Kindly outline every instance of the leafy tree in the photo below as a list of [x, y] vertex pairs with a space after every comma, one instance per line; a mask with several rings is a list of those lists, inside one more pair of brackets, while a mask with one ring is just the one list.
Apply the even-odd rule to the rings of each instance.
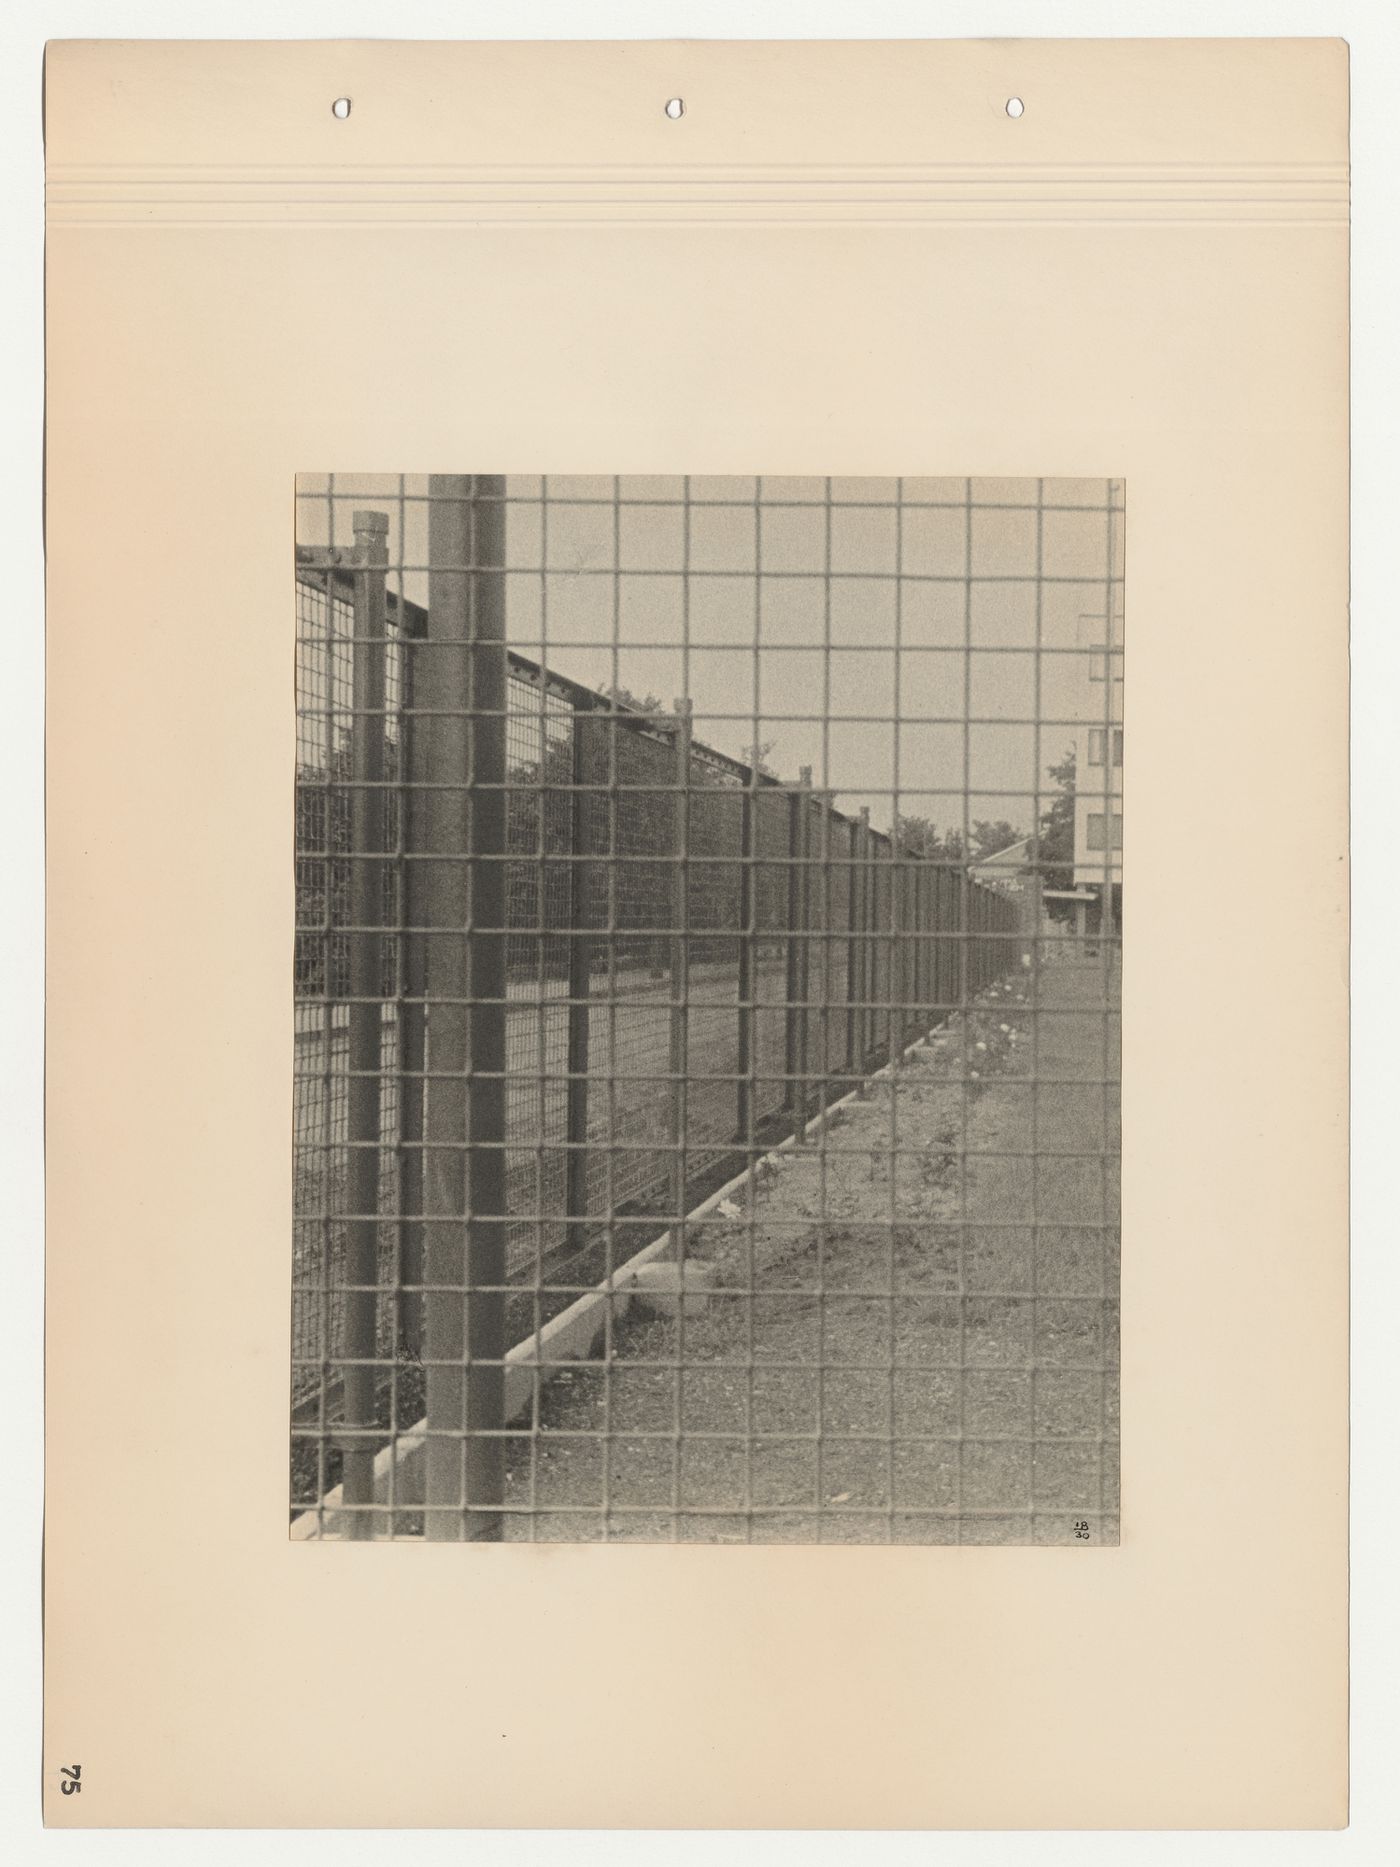
[[771, 756], [775, 749], [776, 741], [771, 740], [755, 743], [744, 748], [742, 760], [760, 775], [776, 779], [781, 776], [771, 762]]
[[982, 860], [1023, 840], [1024, 832], [1006, 820], [974, 820], [966, 843], [961, 829], [955, 827], [941, 833], [932, 820], [923, 816], [902, 814], [897, 819], [896, 842], [903, 853], [946, 863]]
[[[1059, 763], [1048, 768], [1059, 789], [1041, 816], [1038, 834], [1032, 844], [1030, 868], [1039, 874], [1043, 889], [1067, 890], [1073, 887], [1074, 829], [1076, 768], [1074, 750], [1070, 748]], [[1072, 915], [1072, 903], [1050, 900], [1045, 907], [1052, 918], [1067, 921]]]
[[961, 862], [964, 858], [964, 845], [961, 831], [951, 828], [946, 834], [940, 833], [930, 818], [921, 815], [901, 813], [896, 819], [895, 844], [904, 853], [929, 860], [945, 862]]
[[1024, 832], [1003, 818], [994, 822], [989, 820], [974, 820], [972, 827], [972, 860], [981, 861], [1023, 840]]
[[670, 715], [674, 709], [652, 692], [640, 697], [624, 685], [614, 685], [602, 690], [604, 697], [620, 708], [650, 715]]

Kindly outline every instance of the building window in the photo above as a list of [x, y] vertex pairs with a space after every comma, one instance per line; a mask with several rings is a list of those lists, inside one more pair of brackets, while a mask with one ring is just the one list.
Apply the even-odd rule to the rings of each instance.
[[[1086, 833], [1087, 848], [1091, 851], [1103, 851], [1105, 847], [1105, 813], [1092, 813], [1087, 816]], [[1122, 849], [1122, 813], [1114, 812], [1112, 818], [1112, 847], [1116, 850]]]
[[1101, 683], [1108, 679], [1110, 658], [1112, 663], [1112, 679], [1116, 684], [1123, 680], [1121, 651], [1115, 649], [1111, 656], [1104, 650], [1095, 651], [1090, 655], [1089, 670], [1090, 681]]
[[[1089, 736], [1088, 762], [1090, 766], [1103, 766], [1105, 758], [1105, 749], [1107, 729], [1090, 729]], [[1123, 760], [1123, 734], [1121, 728], [1112, 730], [1113, 761], [1114, 767], [1121, 767]]]

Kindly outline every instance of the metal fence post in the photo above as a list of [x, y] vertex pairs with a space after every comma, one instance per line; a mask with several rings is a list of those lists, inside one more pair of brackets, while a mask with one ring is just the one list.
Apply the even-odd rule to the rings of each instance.
[[399, 1304], [398, 1349], [414, 1359], [422, 1355], [423, 1227], [422, 1223], [424, 1067], [425, 1063], [425, 973], [417, 867], [406, 855], [422, 841], [416, 827], [422, 812], [423, 787], [431, 779], [424, 737], [413, 726], [413, 645], [400, 604], [399, 870], [400, 954], [397, 1015], [399, 1024], [399, 1202], [397, 1287]]
[[809, 980], [810, 976], [808, 945], [811, 767], [802, 766], [798, 786], [789, 793], [785, 1048], [786, 1105], [799, 1140], [805, 1135], [808, 1095]]
[[685, 1148], [687, 1104], [688, 1052], [689, 943], [686, 935], [689, 898], [689, 795], [691, 752], [691, 701], [687, 698], [676, 698], [674, 705], [677, 718], [674, 732], [673, 859], [669, 939], [670, 1030], [669, 1035], [669, 1177], [673, 1254], [678, 1266], [685, 1260], [686, 1242], [682, 1220], [686, 1209], [687, 1166]]
[[994, 930], [993, 901], [989, 890], [983, 884], [977, 884], [978, 904], [977, 916], [980, 935], [980, 960], [977, 985], [979, 991], [995, 976], [996, 944], [992, 936]]
[[808, 765], [800, 767], [798, 804], [800, 827], [798, 856], [799, 906], [797, 927], [799, 1016], [797, 1023], [798, 1046], [797, 1059], [798, 1095], [796, 1105], [796, 1134], [799, 1141], [804, 1139], [810, 1103], [811, 997], [812, 861], [811, 810], [813, 768]]
[[924, 1002], [925, 1024], [931, 1023], [939, 1002], [938, 981], [938, 869], [926, 858], [924, 865], [924, 880], [923, 887], [926, 934], [925, 947]]
[[931, 969], [930, 973], [931, 1007], [941, 1022], [944, 999], [944, 940], [943, 936], [944, 898], [941, 868], [934, 859], [930, 866], [929, 882], [931, 935], [930, 946]]
[[429, 615], [420, 706], [431, 707], [432, 768], [461, 779], [428, 793], [423, 893], [428, 957], [425, 1297], [427, 1396], [425, 1535], [434, 1541], [500, 1537], [503, 1478], [504, 1224], [505, 831], [505, 664], [503, 588], [504, 480], [495, 476], [434, 475], [429, 480]]
[[820, 971], [820, 1093], [823, 1104], [829, 1099], [831, 1064], [832, 954], [831, 929], [831, 832], [833, 820], [833, 799], [830, 790], [815, 793], [819, 816], [819, 844], [818, 851], [820, 887], [815, 893], [809, 889], [808, 901], [812, 919], [817, 922], [818, 952]]
[[860, 813], [861, 843], [862, 903], [861, 1028], [859, 1066], [863, 1077], [874, 1045], [875, 1021], [874, 1003], [875, 959], [874, 929], [876, 917], [874, 851], [869, 806], [862, 806]]
[[979, 884], [978, 892], [980, 896], [979, 921], [982, 936], [981, 941], [982, 960], [979, 970], [978, 990], [988, 983], [995, 975], [998, 949], [995, 941], [992, 937], [995, 926], [993, 914], [993, 899], [988, 888]]
[[348, 1158], [342, 1354], [342, 1490], [346, 1538], [360, 1540], [373, 1536], [373, 1479], [379, 1268], [379, 1229], [384, 987], [382, 937], [386, 859], [384, 793], [387, 516], [359, 510], [353, 516], [356, 557], [353, 610], [350, 836], [350, 897], [347, 1120]]
[[756, 772], [751, 774], [741, 793], [740, 816], [740, 864], [739, 883], [738, 980], [736, 1132], [738, 1139], [747, 1149], [751, 1140], [752, 1104], [754, 961], [754, 896], [752, 870]]
[[572, 715], [570, 842], [571, 849], [567, 992], [568, 998], [566, 1145], [566, 1248], [571, 1257], [582, 1250], [586, 1226], [588, 1169], [588, 1085], [592, 963], [592, 939], [588, 929], [588, 871], [586, 857], [590, 794], [581, 788], [591, 781], [593, 762], [589, 755], [586, 709], [576, 701]]
[[921, 1035], [929, 1028], [928, 1008], [930, 1000], [929, 981], [928, 878], [927, 865], [920, 856], [911, 860], [912, 901], [911, 906], [913, 932], [912, 945], [914, 968], [912, 988], [913, 1005], [912, 1018], [916, 1027], [915, 1035]]
[[919, 918], [918, 863], [900, 852], [900, 866], [903, 878], [903, 949], [907, 958], [905, 969], [905, 985], [909, 994], [903, 1008], [903, 1032], [906, 1043], [920, 1020], [920, 1007], [924, 1002], [918, 991], [924, 972], [924, 923]]
[[849, 1079], [855, 1076], [858, 1057], [859, 1027], [857, 1006], [860, 959], [859, 931], [860, 925], [860, 844], [858, 823], [850, 822], [848, 831], [847, 874], [846, 1053], [846, 1071]]
[[887, 846], [890, 881], [891, 988], [890, 995], [890, 1062], [894, 1061], [903, 1048], [908, 1019], [908, 949], [904, 936], [904, 877], [895, 842], [892, 835]]
[[924, 930], [918, 916], [918, 865], [905, 860], [903, 867], [903, 951], [905, 955], [905, 1003], [903, 1007], [903, 1035], [907, 1043], [918, 1034], [917, 1028], [920, 1021], [920, 996], [918, 990], [924, 969], [921, 962]]
[[939, 870], [933, 860], [928, 860], [925, 887], [925, 903], [928, 927], [928, 941], [926, 967], [926, 1023], [936, 1023], [941, 1000], [940, 983], [940, 925], [941, 893], [939, 883]]
[[877, 843], [877, 861], [883, 846], [884, 873], [888, 876], [885, 891], [888, 895], [886, 934], [887, 958], [885, 968], [884, 988], [885, 1060], [892, 1065], [897, 1055], [897, 1034], [901, 1031], [900, 1008], [903, 997], [901, 968], [902, 948], [899, 938], [898, 897], [898, 876], [893, 840]]
[[800, 859], [804, 852], [805, 820], [803, 816], [803, 797], [799, 789], [793, 788], [787, 794], [788, 833], [787, 838], [786, 889], [784, 1055], [785, 1111], [795, 1121], [801, 1120], [803, 1095], [800, 1085], [801, 1034], [804, 1030], [805, 1012], [801, 1007], [801, 937], [804, 871]]
[[963, 995], [961, 985], [962, 972], [961, 897], [958, 872], [953, 868], [943, 870], [946, 937], [945, 942], [945, 984], [950, 1016], [961, 1007]]

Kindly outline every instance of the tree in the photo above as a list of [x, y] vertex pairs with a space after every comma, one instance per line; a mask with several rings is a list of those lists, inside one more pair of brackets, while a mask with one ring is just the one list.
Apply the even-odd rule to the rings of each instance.
[[743, 759], [757, 774], [775, 779], [779, 778], [779, 773], [770, 761], [777, 742], [770, 740], [752, 744], [744, 748]]
[[657, 696], [649, 692], [641, 698], [624, 685], [614, 685], [602, 690], [605, 697], [619, 708], [649, 715], [669, 715], [674, 710]]
[[960, 862], [964, 859], [964, 846], [962, 833], [955, 828], [942, 835], [930, 818], [921, 815], [901, 813], [896, 820], [894, 840], [898, 849], [903, 853], [933, 861]]
[[972, 860], [981, 861], [1023, 840], [1024, 832], [1003, 818], [994, 822], [989, 820], [974, 820], [972, 827]]
[[973, 820], [967, 844], [961, 829], [955, 827], [941, 834], [932, 820], [924, 816], [901, 814], [897, 819], [895, 840], [902, 853], [946, 863], [974, 862], [982, 860], [1023, 840], [1024, 832], [1006, 820]]
[[[1073, 886], [1074, 833], [1076, 767], [1075, 754], [1071, 747], [1059, 763], [1049, 767], [1049, 774], [1060, 788], [1040, 818], [1039, 832], [1032, 845], [1029, 869], [1039, 875], [1042, 889], [1068, 890]], [[1070, 902], [1052, 901], [1046, 904], [1046, 909], [1053, 919], [1068, 920], [1073, 909]]]

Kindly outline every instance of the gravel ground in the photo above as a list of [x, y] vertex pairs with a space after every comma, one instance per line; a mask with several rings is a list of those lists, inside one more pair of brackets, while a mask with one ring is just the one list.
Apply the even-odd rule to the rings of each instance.
[[832, 1117], [809, 1144], [776, 1157], [739, 1199], [688, 1230], [687, 1257], [709, 1265], [715, 1288], [702, 1314], [645, 1317], [635, 1305], [601, 1362], [556, 1373], [543, 1388], [537, 1430], [512, 1442], [507, 1490], [511, 1539], [743, 1542], [1112, 1543], [1118, 1540], [1118, 1082], [1119, 1028], [1116, 981], [1098, 960], [1077, 956], [993, 988]]

